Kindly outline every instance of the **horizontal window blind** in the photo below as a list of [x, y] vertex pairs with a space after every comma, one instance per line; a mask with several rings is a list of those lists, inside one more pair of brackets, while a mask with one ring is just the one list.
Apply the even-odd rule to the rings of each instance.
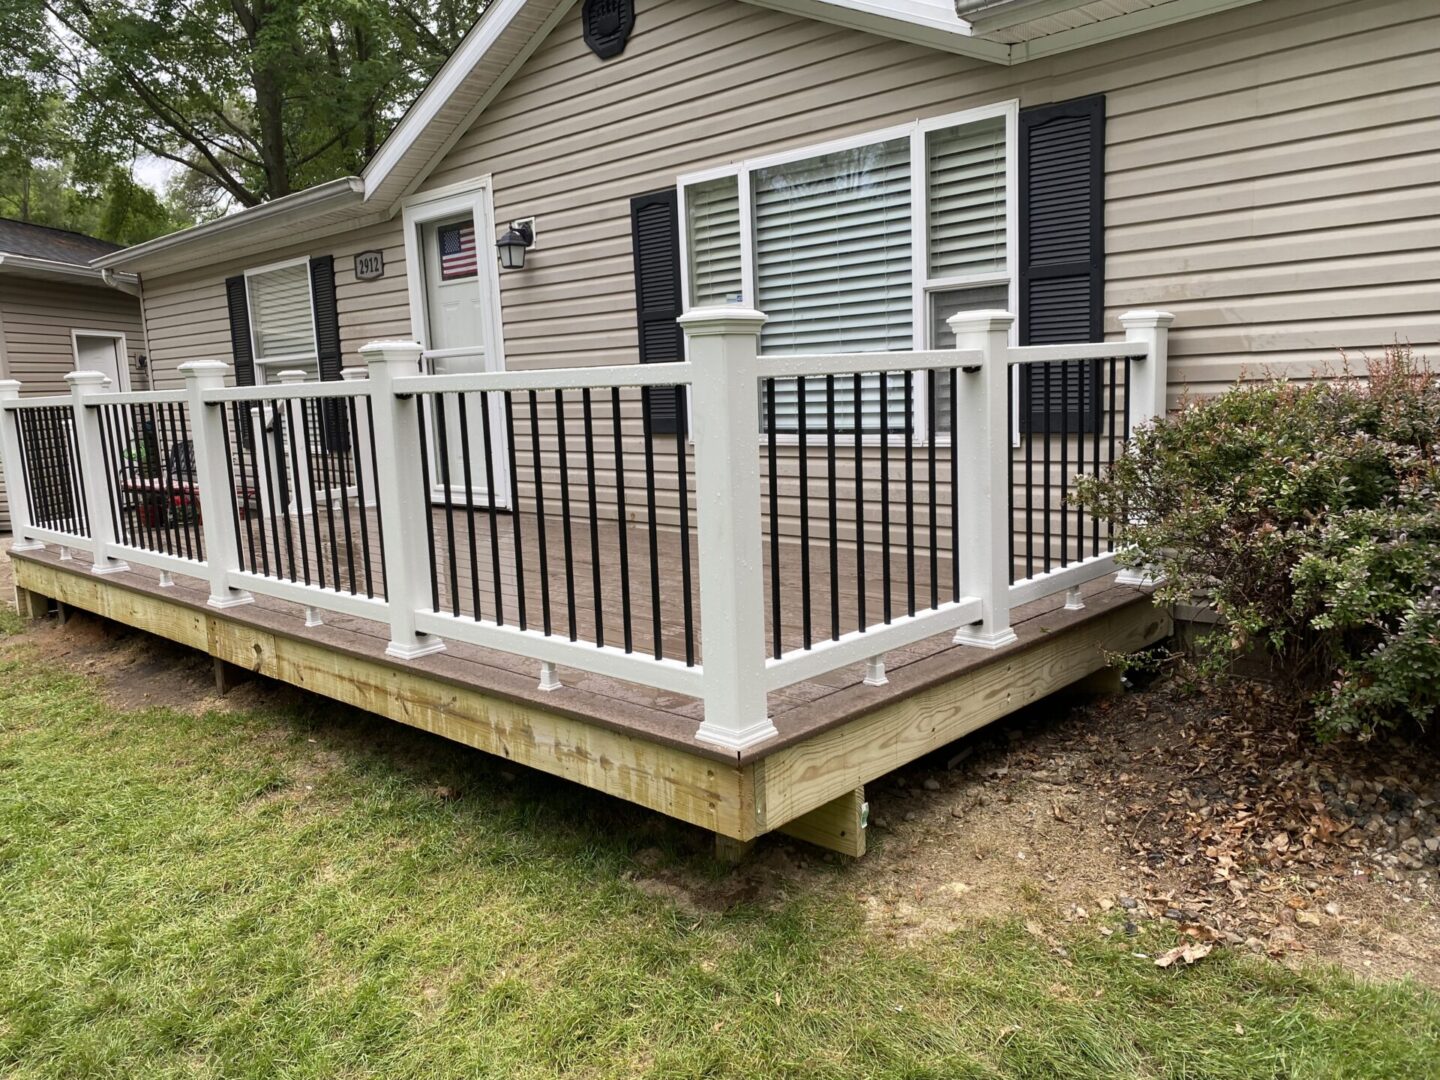
[[962, 126], [934, 131], [927, 136], [926, 157], [927, 164], [929, 275], [935, 279], [1006, 270], [1005, 121], [1001, 116]]
[[254, 336], [254, 351], [257, 362], [272, 357], [316, 352], [315, 334], [311, 308], [309, 268], [303, 263], [248, 275], [249, 307]]
[[[943, 349], [956, 348], [955, 336], [948, 324], [949, 318], [964, 311], [1007, 310], [1009, 306], [1009, 284], [995, 284], [936, 291], [929, 295], [931, 314], [931, 343], [934, 348]], [[935, 372], [936, 386], [934, 427], [937, 432], [951, 432], [951, 380], [949, 371]]]
[[686, 190], [687, 244], [689, 251], [691, 274], [690, 287], [691, 305], [696, 307], [740, 303], [743, 297], [738, 179], [732, 176], [690, 186]]
[[[761, 334], [763, 353], [877, 352], [907, 350], [912, 347], [910, 166], [908, 139], [898, 139], [753, 172], [756, 293], [759, 306], [770, 317]], [[792, 379], [775, 382], [777, 429], [798, 430], [799, 395]], [[878, 374], [863, 379], [860, 425], [863, 431], [879, 431], [880, 390]], [[819, 432], [828, 428], [824, 379], [807, 382], [806, 428]], [[855, 430], [855, 408], [852, 380], [839, 380], [836, 395], [836, 430]], [[894, 376], [888, 388], [887, 409], [891, 430], [902, 431], [906, 424], [903, 377]]]

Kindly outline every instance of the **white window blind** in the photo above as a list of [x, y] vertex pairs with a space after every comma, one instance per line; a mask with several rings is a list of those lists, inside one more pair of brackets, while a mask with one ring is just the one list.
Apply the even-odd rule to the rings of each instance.
[[[907, 350], [912, 346], [910, 165], [908, 139], [898, 139], [753, 172], [756, 294], [759, 307], [769, 318], [762, 332], [761, 349], [767, 353], [877, 352]], [[780, 380], [774, 386], [777, 431], [798, 431], [798, 392], [794, 380]], [[806, 428], [816, 433], [827, 430], [829, 405], [825, 380], [817, 379], [806, 384]], [[876, 374], [862, 378], [861, 430], [871, 432], [880, 430], [880, 380]], [[855, 431], [854, 379], [839, 379], [836, 386], [834, 427], [839, 431]], [[907, 423], [903, 376], [891, 376], [887, 390], [887, 413], [891, 430], [902, 431]]]
[[309, 267], [303, 262], [247, 275], [251, 324], [253, 329], [255, 361], [264, 363], [267, 359], [317, 353], [311, 303]]
[[1005, 121], [1001, 116], [934, 132], [927, 135], [926, 158], [927, 163], [929, 275], [933, 278], [951, 278], [966, 275], [1004, 272], [1006, 268], [1006, 232]]
[[689, 186], [686, 190], [687, 245], [690, 259], [690, 306], [698, 307], [740, 302], [743, 295], [738, 178], [731, 176]]

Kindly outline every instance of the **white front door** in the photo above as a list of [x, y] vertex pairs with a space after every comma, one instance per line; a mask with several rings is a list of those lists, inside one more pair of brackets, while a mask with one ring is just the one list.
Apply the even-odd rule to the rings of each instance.
[[[493, 254], [485, 233], [477, 229], [472, 211], [423, 223], [419, 227], [425, 322], [425, 371], [435, 375], [475, 373], [500, 369], [499, 352], [489, 341], [486, 290], [492, 287], [489, 277], [495, 272]], [[443, 499], [448, 488], [451, 497], [462, 501], [468, 496], [480, 505], [508, 506], [508, 448], [505, 437], [503, 402], [499, 394], [489, 395], [490, 459], [488, 463], [480, 395], [466, 395], [463, 419], [458, 395], [446, 395], [443, 415], [432, 409], [428, 417], [433, 498]], [[464, 448], [469, 443], [468, 468]]]
[[124, 338], [118, 335], [106, 334], [93, 334], [76, 331], [74, 335], [75, 371], [101, 371], [110, 378], [112, 392], [123, 392], [129, 389], [128, 380], [125, 376]]

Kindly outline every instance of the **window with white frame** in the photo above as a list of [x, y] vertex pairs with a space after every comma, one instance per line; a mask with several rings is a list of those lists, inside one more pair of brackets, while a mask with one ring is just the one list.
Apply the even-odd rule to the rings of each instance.
[[[750, 162], [681, 180], [686, 254], [686, 308], [732, 302], [751, 304], [769, 316], [761, 337], [761, 353], [843, 353], [952, 347], [953, 339], [944, 320], [964, 310], [1012, 307], [1014, 220], [1012, 204], [1014, 102], [926, 121], [841, 143]], [[903, 431], [907, 421], [904, 379], [895, 375], [883, 390], [877, 375], [863, 381], [858, 413], [861, 432], [879, 432], [882, 395], [890, 431]], [[799, 430], [799, 398], [793, 383], [776, 385], [777, 430]], [[824, 431], [830, 402], [822, 379], [806, 391], [806, 430]], [[852, 382], [835, 391], [835, 427], [842, 432], [857, 428]], [[949, 430], [949, 380], [937, 382], [937, 427]], [[923, 426], [923, 390], [917, 386], [910, 400], [912, 421]]]
[[245, 275], [254, 360], [258, 383], [271, 383], [281, 370], [304, 370], [311, 379], [318, 378], [318, 358], [308, 260], [301, 259], [247, 271]]

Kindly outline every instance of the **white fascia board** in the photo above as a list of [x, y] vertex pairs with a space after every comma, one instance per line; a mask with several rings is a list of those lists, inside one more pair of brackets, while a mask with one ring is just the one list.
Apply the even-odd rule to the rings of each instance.
[[747, 3], [926, 47], [1004, 65], [1011, 63], [1009, 46], [969, 36], [967, 24], [956, 18], [945, 20], [930, 14], [931, 4], [913, 4], [900, 7], [871, 0], [745, 0]]
[[340, 209], [351, 203], [358, 210], [363, 200], [363, 184], [358, 177], [345, 177], [322, 184], [174, 233], [120, 250], [92, 261], [93, 268], [108, 269], [147, 262], [165, 254], [173, 254], [200, 242], [213, 241], [238, 230], [243, 230], [249, 239], [258, 239], [272, 232], [278, 241], [286, 238], [297, 219], [305, 219], [318, 212]]
[[1200, 17], [1251, 4], [1258, 0], [1171, 0], [1161, 5], [1109, 18], [1084, 26], [1011, 45], [1012, 63], [1016, 64], [1095, 45]]
[[503, 35], [531, 0], [494, 0], [407, 111], [361, 173], [367, 198], [377, 190], [389, 174], [410, 152], [413, 146], [468, 78], [474, 68]]

